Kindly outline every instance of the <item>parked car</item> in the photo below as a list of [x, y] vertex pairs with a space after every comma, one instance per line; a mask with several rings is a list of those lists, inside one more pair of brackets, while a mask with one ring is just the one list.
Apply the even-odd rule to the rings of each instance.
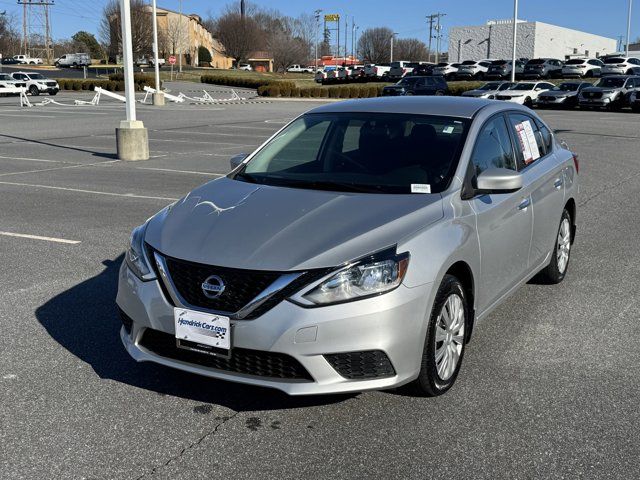
[[327, 74], [332, 71], [336, 70], [336, 66], [326, 66], [317, 71], [314, 77], [314, 81], [318, 83], [322, 83], [327, 80]]
[[42, 74], [38, 73], [16, 72], [12, 74], [13, 78], [25, 84], [27, 90], [31, 95], [36, 96], [42, 93], [47, 93], [53, 96], [57, 94], [59, 90], [59, 86], [57, 81], [44, 77]]
[[469, 90], [462, 93], [462, 96], [466, 97], [485, 98], [489, 98], [501, 92], [510, 88], [517, 84], [512, 82], [506, 81], [493, 81], [486, 83], [477, 89]]
[[349, 75], [349, 79], [352, 80], [358, 80], [364, 78], [364, 66], [362, 65], [357, 65], [352, 69]]
[[635, 91], [631, 92], [629, 99], [629, 104], [633, 112], [638, 113], [640, 113], [640, 89], [636, 89]]
[[442, 76], [446, 79], [450, 79], [454, 78], [461, 64], [459, 63], [452, 63], [443, 62], [436, 64], [438, 65], [432, 69], [432, 75], [438, 76]]
[[296, 64], [294, 64], [287, 68], [287, 72], [292, 73], [314, 73], [314, 67], [306, 67]]
[[412, 76], [428, 76], [432, 75], [433, 70], [437, 65], [429, 62], [420, 63], [414, 67], [411, 73]]
[[120, 337], [127, 352], [138, 362], [147, 361], [214, 378], [278, 389], [292, 395], [323, 394], [392, 388], [410, 383], [415, 394], [433, 396], [444, 394], [456, 381], [473, 328], [537, 273], [548, 283], [560, 283], [567, 275], [574, 238], [578, 185], [578, 159], [555, 139], [551, 129], [531, 109], [474, 98], [364, 98], [324, 105], [298, 117], [252, 154], [233, 157], [231, 173], [200, 186], [134, 229], [119, 275], [116, 301], [122, 322]]
[[426, 77], [424, 76], [406, 76], [394, 85], [383, 87], [382, 96], [422, 95], [444, 95], [448, 93], [448, 87], [446, 82], [443, 77], [439, 76]]
[[[506, 79], [510, 78], [512, 69], [512, 60], [495, 60], [491, 62], [491, 63], [484, 78], [491, 79]], [[520, 77], [524, 71], [525, 62], [521, 60], [517, 59], [516, 62], [516, 69], [515, 73], [517, 79]]]
[[238, 70], [247, 71], [252, 71], [253, 69], [251, 65], [247, 63], [240, 63], [238, 67]]
[[640, 88], [640, 76], [608, 76], [600, 79], [594, 86], [583, 89], [579, 95], [579, 105], [581, 109], [588, 108], [605, 108], [611, 110], [618, 110], [628, 105], [630, 96], [633, 91]]
[[23, 64], [32, 64], [34, 65], [39, 64], [43, 64], [43, 62], [41, 58], [33, 58], [27, 55], [14, 55], [13, 59], [17, 60], [18, 63]]
[[387, 77], [390, 71], [391, 67], [389, 63], [383, 63], [379, 64], [369, 64], [365, 65], [364, 73], [365, 71], [365, 77], [370, 78], [378, 78]]
[[340, 81], [345, 81], [357, 79], [360, 75], [363, 70], [364, 66], [346, 65], [348, 66], [337, 68], [337, 79]]
[[604, 64], [601, 60], [594, 58], [574, 58], [566, 61], [562, 69], [562, 76], [565, 78], [585, 78], [600, 77], [602, 72], [602, 68]]
[[547, 91], [540, 94], [535, 105], [541, 107], [561, 107], [572, 108], [578, 106], [578, 94], [585, 88], [592, 87], [593, 85], [587, 82], [564, 82], [559, 85]]
[[547, 82], [519, 82], [509, 88], [495, 95], [495, 99], [512, 102], [531, 107], [535, 104], [540, 94], [552, 89], [556, 86]]
[[455, 75], [456, 79], [464, 80], [473, 79], [482, 79], [488, 71], [488, 69], [492, 61], [493, 60], [483, 60], [479, 61], [467, 60], [461, 63]]
[[16, 59], [12, 57], [1, 58], [0, 64], [5, 65], [13, 65], [20, 64], [20, 62]]
[[57, 67], [82, 67], [91, 65], [91, 59], [88, 53], [74, 53], [72, 54], [65, 54], [58, 58], [54, 60], [54, 65]]
[[[146, 56], [138, 58], [138, 59], [135, 63], [136, 66], [140, 67], [147, 66], [151, 67], [155, 67], [154, 60], [153, 56]], [[158, 64], [159, 68], [166, 64], [166, 60], [163, 58], [158, 58]]]
[[390, 63], [390, 69], [388, 74], [389, 80], [397, 80], [412, 72], [414, 67], [417, 66], [416, 62], [402, 61], [395, 61]]
[[602, 68], [602, 75], [633, 75], [640, 74], [640, 59], [632, 57], [608, 57], [604, 59], [604, 65]]
[[[16, 88], [26, 88], [26, 83], [23, 81], [14, 79], [12, 76], [6, 73], [0, 73], [0, 96], [13, 95], [17, 95], [20, 93], [13, 91]], [[6, 89], [11, 89], [12, 91], [11, 93], [6, 93]], [[5, 89], [5, 91], [2, 90]]]
[[538, 79], [559, 78], [562, 74], [563, 63], [561, 60], [550, 58], [536, 58], [528, 61], [524, 67], [524, 71], [522, 77], [526, 79]]

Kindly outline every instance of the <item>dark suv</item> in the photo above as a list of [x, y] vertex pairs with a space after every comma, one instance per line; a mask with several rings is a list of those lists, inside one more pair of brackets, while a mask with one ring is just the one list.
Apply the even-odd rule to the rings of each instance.
[[437, 76], [430, 77], [422, 76], [405, 77], [394, 85], [383, 87], [382, 96], [422, 95], [445, 95], [448, 91], [448, 86], [443, 77]]

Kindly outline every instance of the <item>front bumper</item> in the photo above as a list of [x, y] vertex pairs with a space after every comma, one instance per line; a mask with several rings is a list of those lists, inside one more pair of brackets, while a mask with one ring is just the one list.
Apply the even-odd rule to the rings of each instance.
[[[512, 97], [508, 99], [502, 98], [498, 98], [496, 95], [496, 99], [498, 100], [510, 102], [517, 103], [521, 105], [524, 105], [526, 98], [525, 96], [513, 97]], [[533, 102], [535, 103], [535, 99]]]
[[[138, 362], [149, 361], [185, 371], [219, 379], [278, 389], [291, 395], [324, 394], [382, 389], [396, 387], [415, 379], [419, 372], [426, 331], [426, 320], [434, 294], [431, 284], [410, 288], [403, 285], [390, 293], [359, 301], [318, 308], [304, 308], [285, 300], [255, 320], [232, 321], [232, 348], [238, 348], [289, 355], [302, 365], [313, 380], [307, 381], [266, 377], [214, 369], [161, 356], [143, 347], [141, 342], [145, 329], [149, 328], [174, 335], [174, 307], [166, 301], [157, 280], [141, 282], [124, 263], [120, 270], [117, 303], [124, 313], [134, 321], [129, 332], [124, 326], [119, 334], [128, 353]], [[345, 378], [334, 369], [324, 356], [328, 354], [369, 351], [384, 351], [395, 371], [395, 375], [382, 378], [359, 380]]]
[[610, 97], [603, 97], [598, 99], [586, 98], [579, 98], [579, 107], [606, 107], [610, 105], [614, 100]]

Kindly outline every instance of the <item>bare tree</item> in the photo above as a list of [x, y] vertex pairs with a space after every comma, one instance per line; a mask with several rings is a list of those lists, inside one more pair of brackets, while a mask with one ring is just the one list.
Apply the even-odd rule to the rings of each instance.
[[300, 38], [295, 38], [285, 32], [282, 31], [272, 35], [268, 46], [274, 60], [274, 66], [277, 71], [286, 72], [287, 68], [294, 64], [302, 64], [308, 61], [308, 45]]
[[366, 62], [375, 63], [385, 63], [390, 61], [390, 44], [393, 31], [386, 27], [368, 28], [362, 33], [358, 41], [358, 50]]
[[7, 56], [11, 54], [17, 54], [20, 50], [20, 37], [18, 33], [17, 20], [15, 16], [11, 15], [0, 15], [0, 52]]
[[240, 61], [246, 59], [252, 51], [256, 50], [259, 43], [260, 29], [254, 19], [248, 17], [242, 18], [239, 13], [226, 13], [215, 22], [214, 36], [221, 44], [220, 54], [233, 58], [236, 67]]
[[[132, 40], [133, 51], [134, 57], [141, 55], [150, 53], [152, 49], [152, 23], [151, 12], [148, 6], [144, 0], [131, 0], [131, 18]], [[122, 52], [122, 40], [120, 6], [118, 0], [109, 0], [105, 6], [103, 12], [103, 16], [100, 26], [100, 37], [110, 59], [115, 59], [116, 56]]]
[[169, 54], [175, 54], [185, 51], [188, 44], [188, 36], [183, 22], [182, 26], [179, 17], [172, 16], [168, 18], [166, 31], [163, 32], [165, 47], [168, 51]]
[[394, 42], [394, 57], [400, 60], [417, 61], [428, 60], [428, 49], [424, 42], [415, 38], [410, 38], [406, 39], [399, 39]]

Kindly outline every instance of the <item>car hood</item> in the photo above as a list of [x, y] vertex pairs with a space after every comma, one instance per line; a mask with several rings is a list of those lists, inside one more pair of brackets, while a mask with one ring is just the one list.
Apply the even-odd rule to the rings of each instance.
[[246, 183], [223, 177], [200, 187], [150, 219], [145, 236], [146, 243], [166, 255], [196, 262], [236, 268], [284, 271], [337, 266], [392, 245], [443, 217], [442, 199], [439, 194], [414, 194], [398, 195], [347, 193], [277, 187]]
[[613, 92], [621, 90], [621, 88], [613, 88], [609, 87], [605, 88], [599, 87], [587, 87], [582, 90], [583, 93], [588, 92], [613, 93], [611, 92]]
[[575, 96], [577, 93], [577, 91], [553, 91], [550, 90], [542, 92], [542, 95], [549, 97], [564, 97]]

